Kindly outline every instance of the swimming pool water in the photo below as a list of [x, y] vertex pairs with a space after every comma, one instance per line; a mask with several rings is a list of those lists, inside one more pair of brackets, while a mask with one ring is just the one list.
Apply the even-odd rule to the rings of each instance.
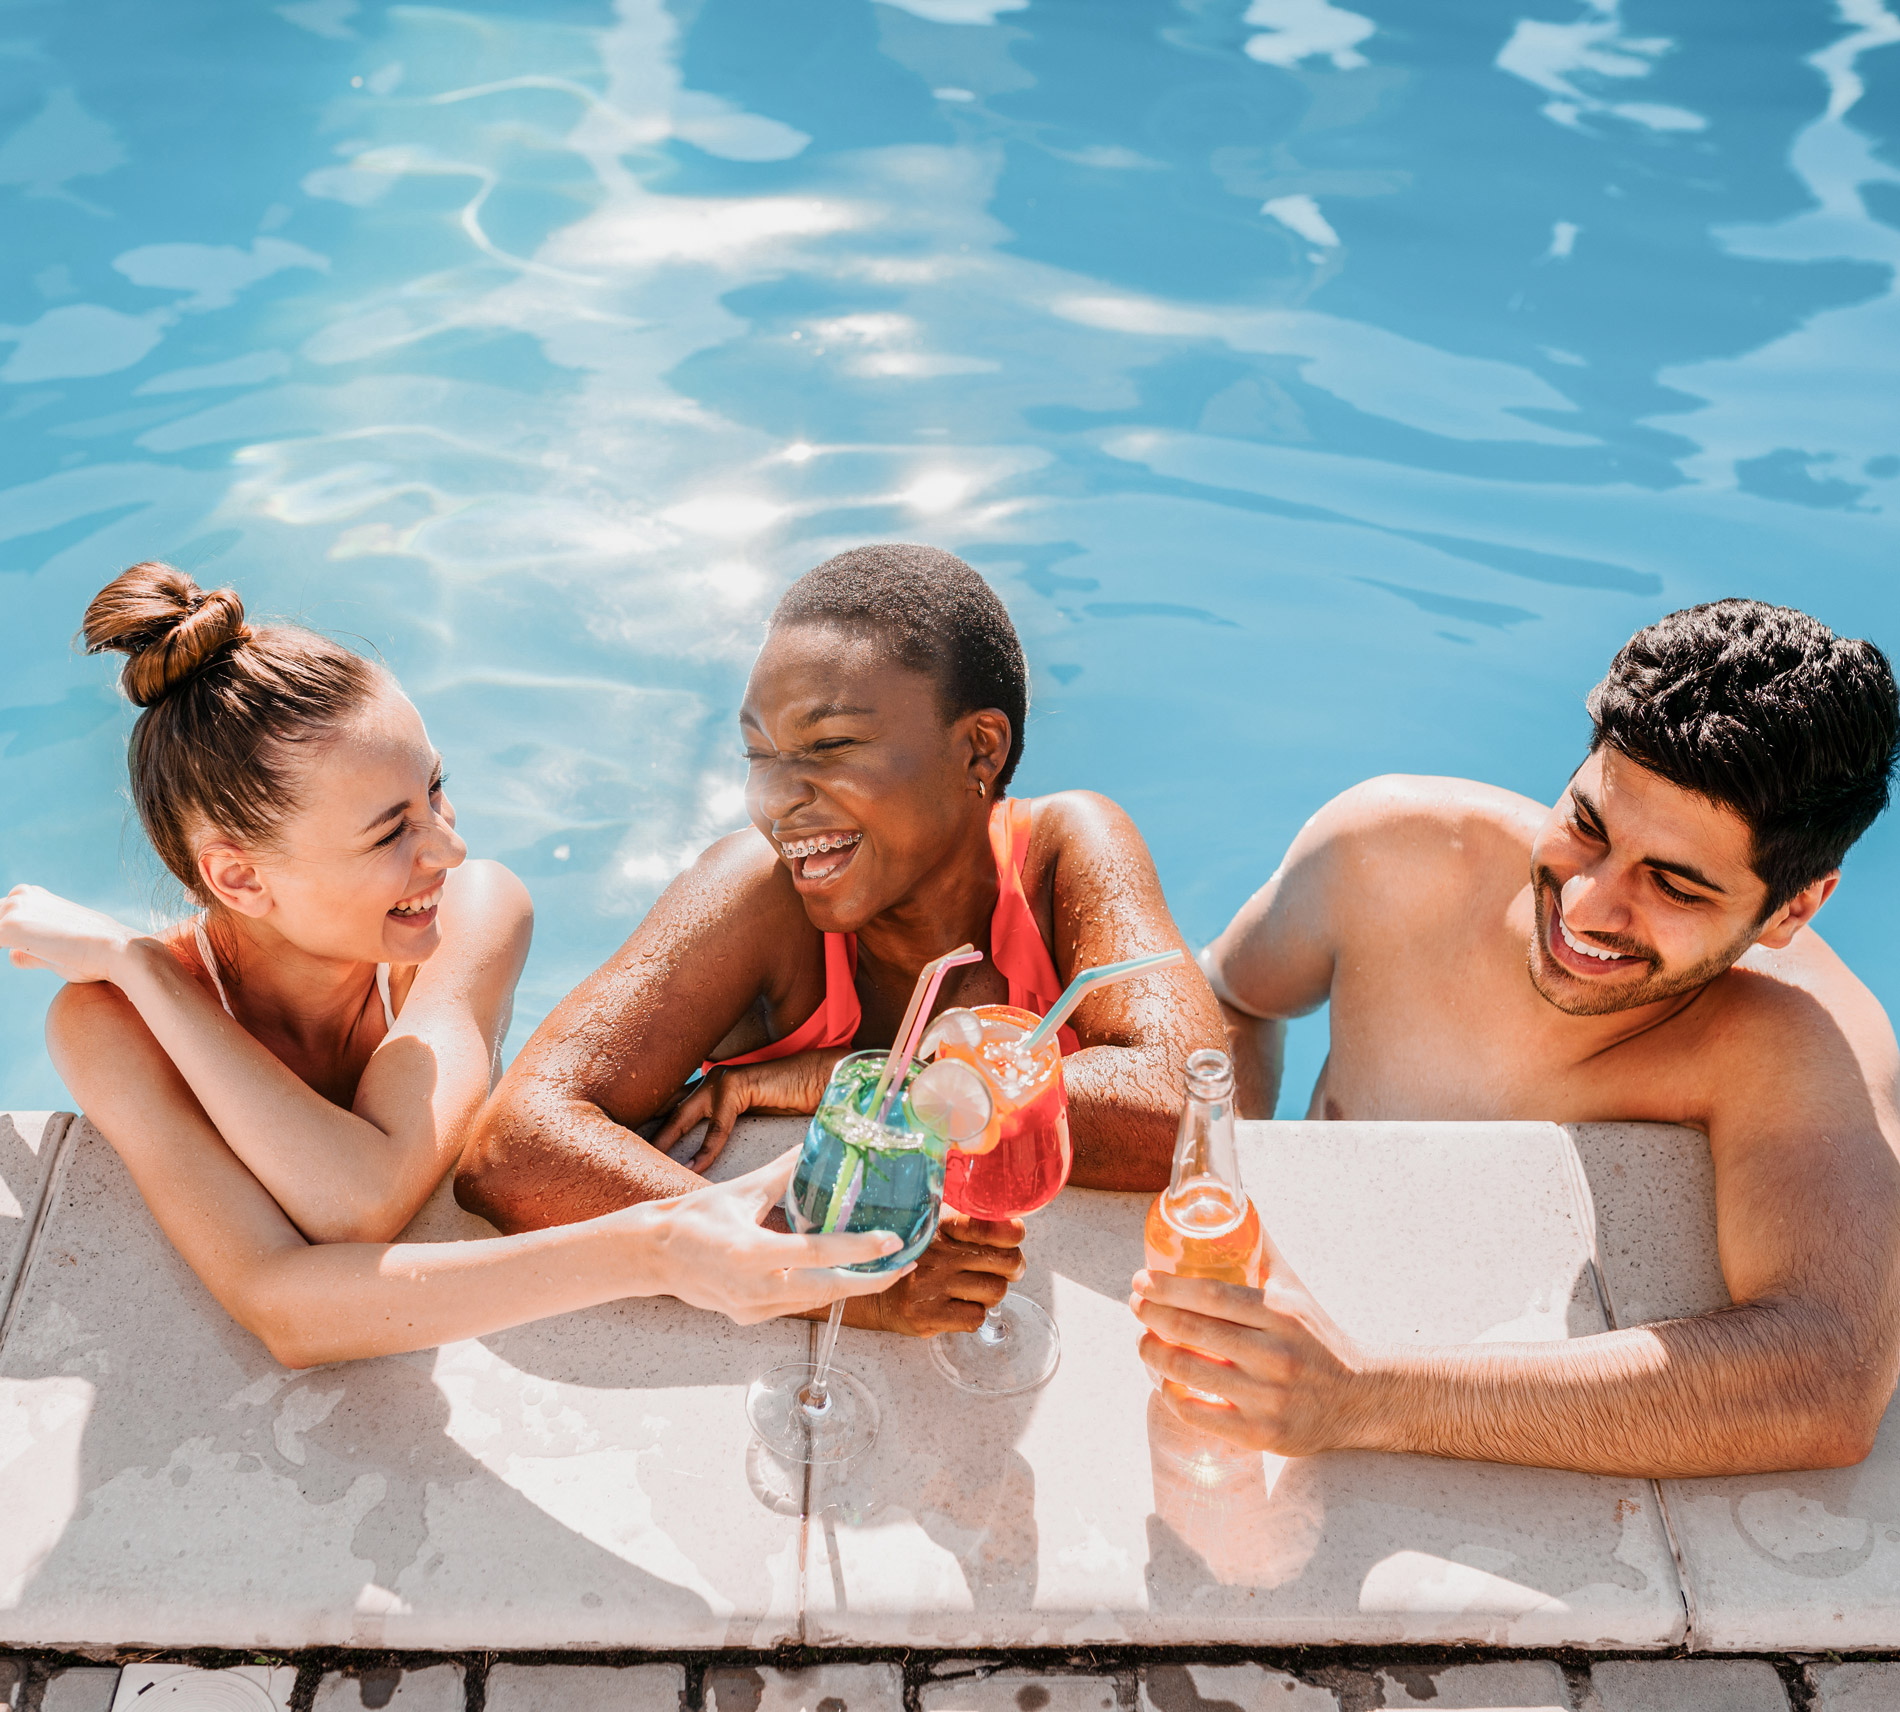
[[[1189, 936], [1211, 936], [1329, 794], [1385, 769], [1472, 774], [1551, 800], [1582, 751], [1582, 696], [1632, 629], [1672, 607], [1738, 592], [1802, 605], [1839, 630], [1900, 647], [1892, 507], [1899, 498], [1900, 20], [1875, 0], [1438, 0], [677, 0], [518, 0], [449, 7], [320, 0], [241, 8], [211, 0], [7, 0], [0, 25], [0, 885], [29, 878], [140, 920], [165, 898], [122, 797], [127, 707], [69, 643], [89, 594], [127, 563], [153, 556], [382, 651], [429, 718], [470, 843], [526, 876], [540, 914], [511, 1049], [707, 839], [743, 820], [733, 711], [762, 616], [787, 580], [845, 545], [895, 536], [953, 548], [998, 584], [1022, 629], [1036, 688], [1021, 790], [1096, 787], [1134, 812]], [[1891, 819], [1858, 848], [1821, 926], [1892, 1010], [1900, 1000], [1900, 831]], [[66, 1103], [38, 1041], [48, 977], [0, 978], [0, 1106]], [[1297, 1027], [1283, 1112], [1301, 1108], [1325, 1043], [1321, 1018]]]

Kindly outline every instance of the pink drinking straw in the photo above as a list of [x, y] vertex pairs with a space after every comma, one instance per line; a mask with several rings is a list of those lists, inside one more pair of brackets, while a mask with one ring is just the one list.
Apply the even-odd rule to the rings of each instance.
[[893, 1047], [874, 1093], [870, 1108], [879, 1113], [879, 1122], [889, 1122], [881, 1103], [894, 1082], [900, 1088], [903, 1076], [915, 1056], [944, 976], [949, 968], [982, 961], [983, 954], [968, 943], [932, 961], [921, 971]]

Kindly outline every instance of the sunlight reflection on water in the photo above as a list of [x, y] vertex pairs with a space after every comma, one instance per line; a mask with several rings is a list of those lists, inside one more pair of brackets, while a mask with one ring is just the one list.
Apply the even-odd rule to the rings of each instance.
[[[25, 0], [0, 23], [0, 193], [11, 241], [0, 313], [0, 568], [12, 599], [4, 651], [5, 870], [142, 917], [156, 893], [120, 796], [126, 711], [67, 643], [88, 595], [123, 563], [160, 555], [382, 651], [430, 718], [471, 843], [529, 878], [540, 917], [514, 1041], [616, 942], [683, 861], [742, 816], [731, 717], [760, 619], [788, 578], [848, 543], [922, 537], [970, 556], [1005, 592], [1029, 648], [1037, 695], [1022, 789], [1102, 788], [1137, 815], [1190, 936], [1213, 933], [1328, 794], [1383, 769], [1476, 774], [1549, 799], [1580, 752], [1583, 693], [1630, 630], [1669, 607], [1738, 591], [1803, 604], [1839, 629], [1900, 645], [1886, 508], [1900, 473], [1892, 270], [1900, 240], [1900, 22], [1872, 0], [1767, 9], [1591, 0], [1561, 23], [1500, 0], [1444, 11], [1317, 0], [939, 0], [412, 6], [309, 0], [239, 17], [204, 0], [151, 9]], [[1900, 925], [1876, 901], [1900, 865], [1896, 835], [1874, 832], [1823, 925], [1891, 1007]], [[37, 1043], [43, 983], [0, 982], [6, 1105], [64, 1102]], [[1324, 1044], [1318, 1021], [1299, 1030], [1288, 1090], [1302, 1101]]]

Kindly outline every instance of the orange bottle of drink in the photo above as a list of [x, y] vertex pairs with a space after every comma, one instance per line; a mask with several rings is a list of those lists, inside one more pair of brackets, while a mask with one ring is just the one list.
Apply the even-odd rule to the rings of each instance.
[[[1205, 1049], [1189, 1056], [1186, 1072], [1186, 1095], [1178, 1132], [1169, 1187], [1153, 1203], [1144, 1226], [1147, 1269], [1258, 1287], [1266, 1272], [1265, 1242], [1259, 1217], [1241, 1182], [1234, 1136], [1233, 1066], [1225, 1053]], [[1207, 1395], [1168, 1381], [1163, 1389], [1203, 1397]]]

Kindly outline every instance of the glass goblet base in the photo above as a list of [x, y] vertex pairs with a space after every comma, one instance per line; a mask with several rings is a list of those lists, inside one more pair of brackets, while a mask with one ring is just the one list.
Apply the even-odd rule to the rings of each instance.
[[855, 1377], [834, 1367], [830, 1370], [822, 1407], [814, 1408], [807, 1399], [818, 1369], [810, 1360], [777, 1365], [752, 1383], [746, 1399], [746, 1414], [754, 1433], [770, 1450], [791, 1462], [816, 1465], [843, 1462], [866, 1451], [876, 1439], [879, 1427], [879, 1407], [869, 1390]]
[[1038, 1303], [1014, 1291], [1008, 1291], [976, 1332], [941, 1334], [930, 1341], [931, 1361], [957, 1388], [980, 1395], [1005, 1396], [1031, 1391], [1047, 1382], [1060, 1362], [1060, 1339], [1053, 1319]]

